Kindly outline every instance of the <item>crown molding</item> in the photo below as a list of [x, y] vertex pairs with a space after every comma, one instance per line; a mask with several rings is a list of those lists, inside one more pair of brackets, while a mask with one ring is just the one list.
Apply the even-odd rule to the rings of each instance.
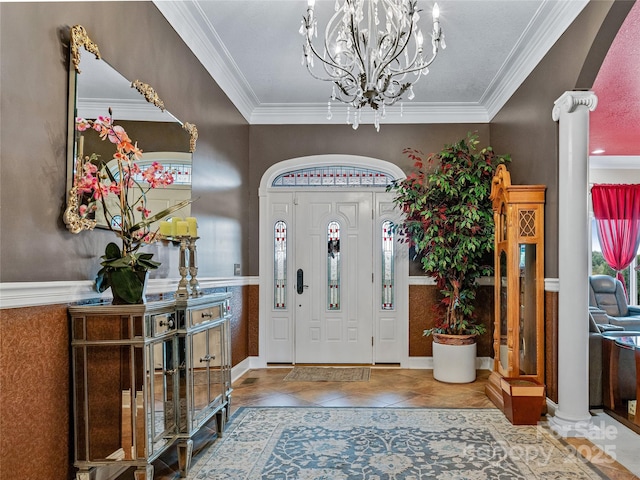
[[[448, 104], [420, 103], [406, 102], [401, 116], [399, 107], [390, 108], [382, 124], [480, 123], [487, 123], [491, 121], [587, 4], [589, 0], [574, 0], [568, 1], [544, 0], [515, 47], [478, 103], [461, 104], [457, 103]], [[346, 106], [332, 105], [332, 118], [327, 120], [327, 104], [261, 104], [259, 100], [204, 13], [198, 0], [191, 2], [153, 0], [155, 5], [248, 122], [253, 125], [276, 124], [346, 124]], [[367, 111], [360, 120], [360, 124], [374, 124], [373, 114]]]
[[127, 120], [136, 121], [177, 122], [182, 123], [177, 119], [167, 110], [161, 110], [154, 105], [145, 101], [137, 101], [121, 99], [92, 99], [90, 100], [78, 98], [78, 115], [87, 118], [95, 118], [106, 115], [110, 107], [113, 111], [115, 120], [120, 121], [125, 121]]
[[485, 106], [490, 120], [494, 117], [531, 73], [588, 3], [588, 0], [557, 1], [545, 0], [532, 19], [518, 42], [481, 99], [481, 104]]
[[[484, 123], [488, 123], [489, 119], [486, 109], [479, 104], [409, 102], [401, 106], [397, 105], [387, 108], [385, 118], [380, 121], [381, 125], [388, 124]], [[326, 104], [310, 104], [263, 104], [256, 107], [250, 117], [250, 124], [254, 125], [277, 124], [346, 124], [348, 106], [331, 104], [331, 119], [327, 118], [328, 109]], [[360, 124], [374, 124], [374, 113], [371, 109], [361, 110]]]
[[589, 165], [590, 169], [604, 169], [608, 170], [613, 169], [623, 169], [634, 170], [640, 169], [640, 156], [636, 155], [624, 156], [613, 156], [601, 155], [593, 156], [589, 156]]
[[[96, 299], [111, 300], [110, 290], [101, 294], [95, 291], [93, 281], [58, 281], [56, 282], [28, 282], [0, 283], [0, 309], [17, 308], [61, 304], [68, 304]], [[212, 277], [208, 278], [198, 279], [201, 289], [222, 288], [252, 285], [258, 285], [259, 277]], [[146, 290], [146, 295], [158, 295], [177, 291], [179, 279], [149, 279]]]
[[206, 17], [197, 1], [189, 2], [158, 0], [153, 0], [154, 4], [208, 72], [248, 122], [254, 109], [259, 105], [258, 99], [213, 27]]

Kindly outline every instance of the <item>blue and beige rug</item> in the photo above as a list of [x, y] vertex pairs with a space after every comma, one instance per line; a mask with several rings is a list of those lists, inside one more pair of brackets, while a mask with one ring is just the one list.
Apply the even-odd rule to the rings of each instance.
[[223, 435], [193, 466], [187, 478], [202, 480], [415, 480], [423, 479], [458, 480], [510, 480], [525, 479], [568, 480], [605, 478], [542, 426], [512, 426], [498, 409], [351, 408], [254, 407], [238, 409]]

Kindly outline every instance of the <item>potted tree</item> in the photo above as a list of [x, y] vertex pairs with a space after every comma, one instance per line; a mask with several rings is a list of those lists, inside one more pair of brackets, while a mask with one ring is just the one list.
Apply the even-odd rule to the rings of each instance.
[[467, 383], [475, 380], [476, 336], [485, 332], [485, 326], [476, 322], [474, 311], [479, 277], [493, 274], [493, 266], [494, 224], [490, 195], [492, 178], [498, 165], [510, 161], [509, 155], [497, 155], [490, 146], [478, 150], [478, 135], [469, 133], [466, 138], [445, 147], [439, 152], [426, 156], [415, 149], [405, 149], [404, 153], [415, 162], [415, 170], [405, 179], [396, 182], [390, 188], [395, 194], [394, 201], [401, 209], [406, 219], [396, 227], [402, 237], [414, 247], [426, 275], [433, 278], [442, 295], [441, 301], [436, 306], [436, 319], [433, 327], [424, 330], [424, 335], [433, 335], [434, 377], [438, 380], [453, 383]]

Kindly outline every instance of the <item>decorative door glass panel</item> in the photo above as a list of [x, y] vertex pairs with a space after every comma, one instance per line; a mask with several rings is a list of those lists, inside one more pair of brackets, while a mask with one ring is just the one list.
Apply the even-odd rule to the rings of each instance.
[[286, 223], [282, 221], [278, 221], [275, 225], [274, 230], [274, 309], [286, 309], [286, 281], [287, 259], [287, 230]]
[[328, 224], [327, 232], [328, 242], [327, 270], [328, 310], [340, 310], [340, 226], [337, 222], [333, 221]]
[[386, 220], [382, 225], [382, 297], [381, 308], [387, 310], [392, 310], [394, 307], [394, 245], [395, 235], [393, 229], [393, 222]]

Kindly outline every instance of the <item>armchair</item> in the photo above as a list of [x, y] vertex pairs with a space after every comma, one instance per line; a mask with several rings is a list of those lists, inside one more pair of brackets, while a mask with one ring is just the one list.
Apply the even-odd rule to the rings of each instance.
[[[598, 309], [589, 308], [589, 408], [601, 408], [603, 404], [603, 355], [602, 351], [603, 333], [610, 337], [615, 336], [624, 336], [631, 333], [620, 326], [598, 322], [606, 318], [606, 314]], [[636, 374], [634, 352], [629, 350], [620, 350], [618, 377], [618, 382], [621, 399], [635, 399]]]
[[640, 330], [640, 307], [627, 305], [627, 303], [622, 284], [620, 281], [607, 275], [594, 275], [589, 277], [589, 303], [590, 307], [595, 307], [604, 312], [605, 317], [596, 318], [597, 324], [608, 324], [621, 326], [626, 330]]

